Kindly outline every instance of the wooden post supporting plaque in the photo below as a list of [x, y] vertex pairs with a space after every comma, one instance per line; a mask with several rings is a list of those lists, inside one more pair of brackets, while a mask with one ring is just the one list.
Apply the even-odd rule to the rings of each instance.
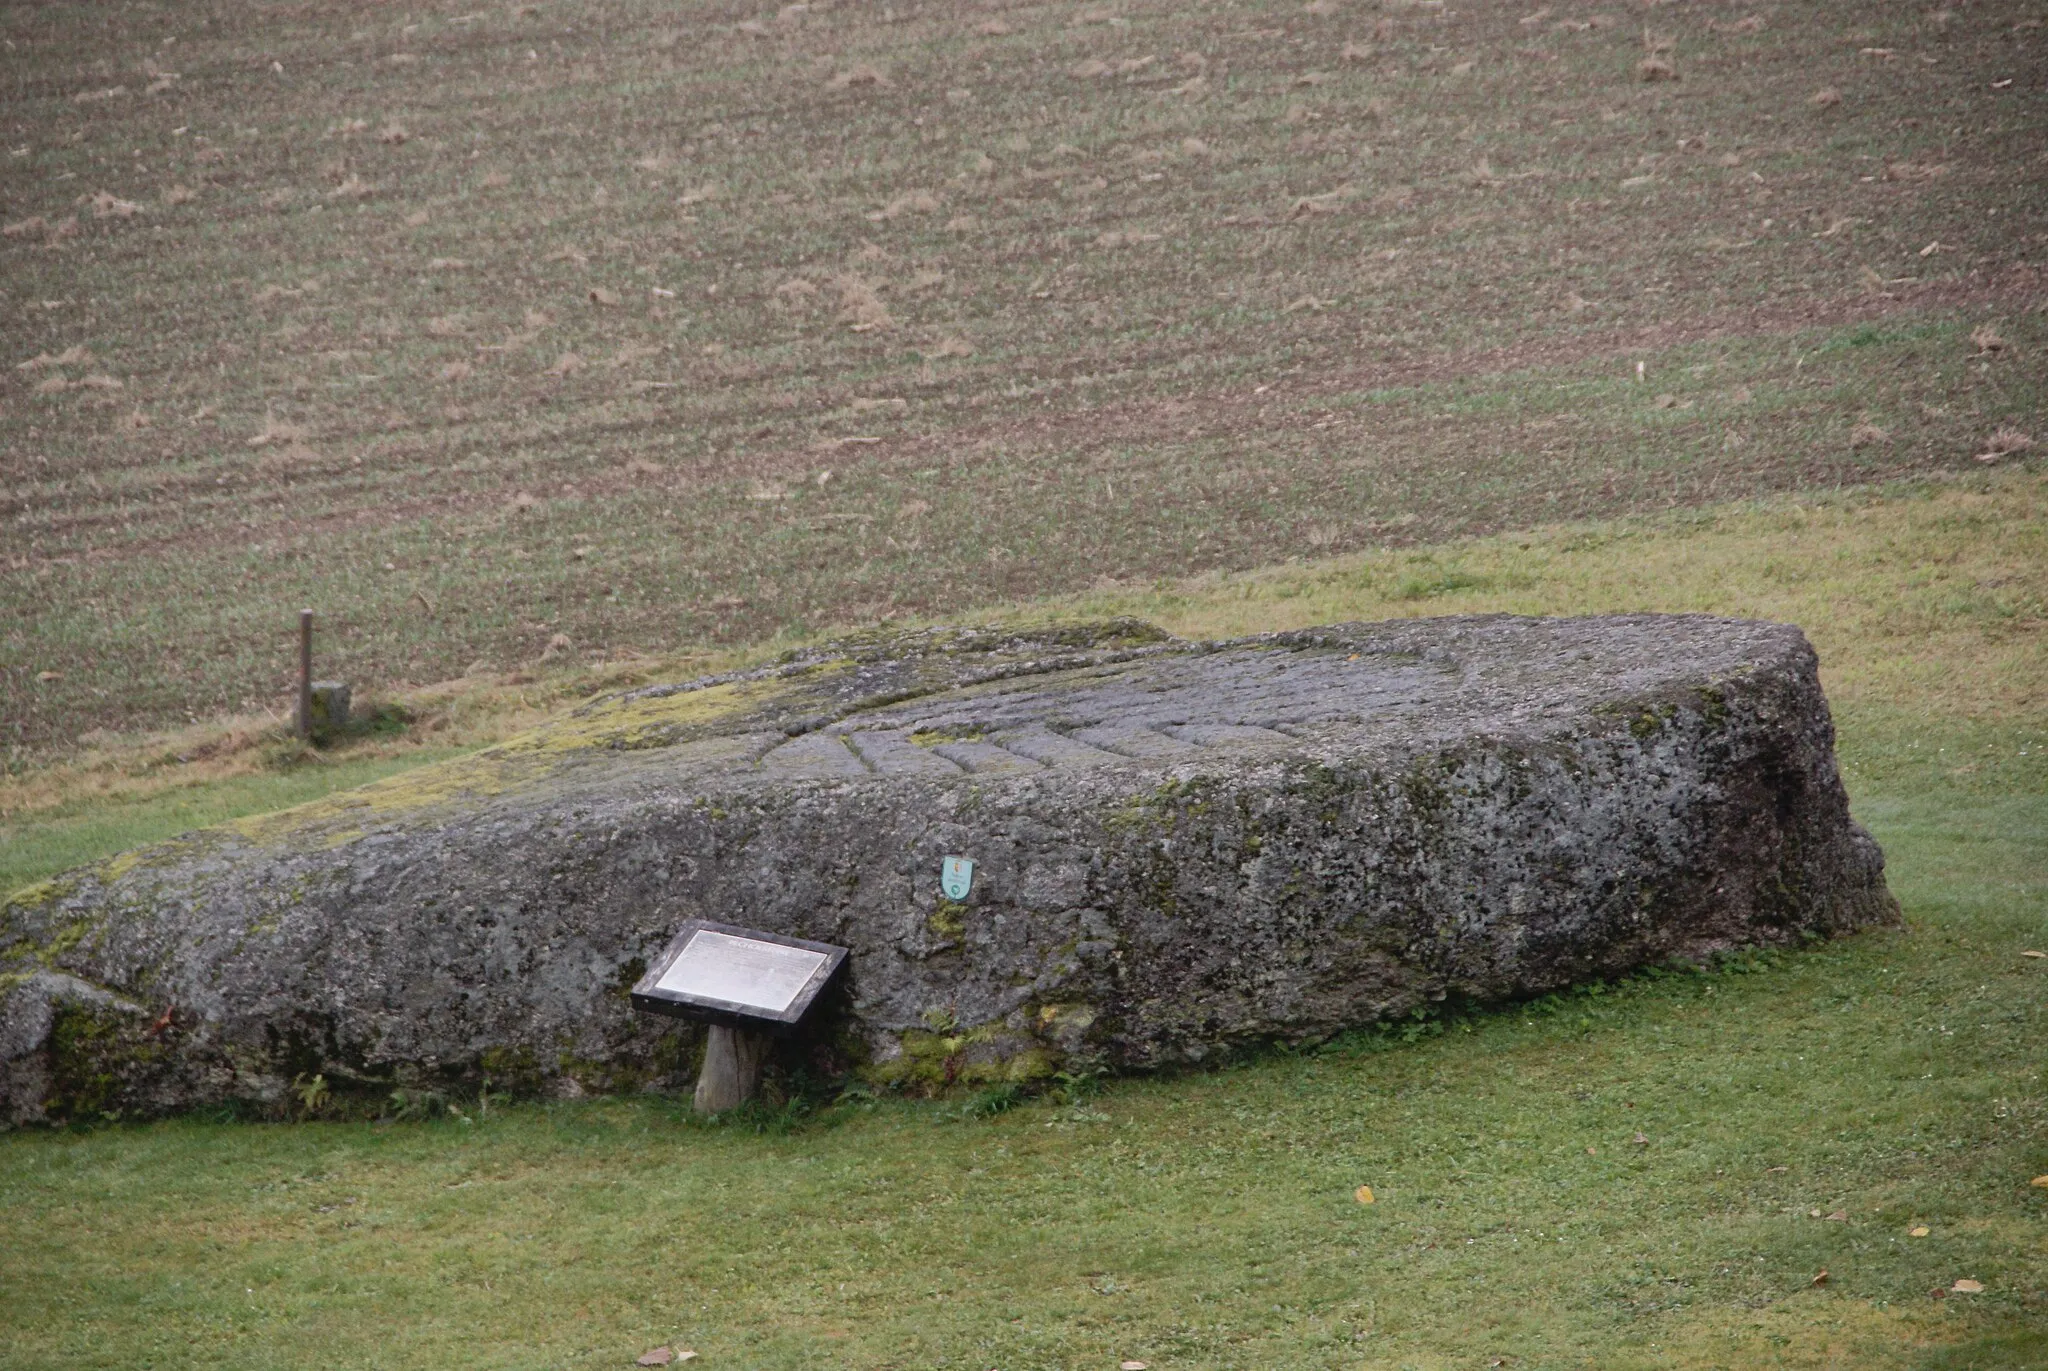
[[721, 1114], [754, 1098], [773, 1037], [792, 1035], [849, 955], [846, 948], [700, 920], [688, 921], [630, 993], [635, 1009], [701, 1021], [709, 1025], [705, 1054], [693, 1098], [698, 1113]]
[[767, 1034], [713, 1023], [708, 1028], [705, 1056], [694, 1093], [694, 1109], [701, 1114], [717, 1114], [735, 1108], [753, 1098], [758, 1091], [761, 1071], [771, 1040]]

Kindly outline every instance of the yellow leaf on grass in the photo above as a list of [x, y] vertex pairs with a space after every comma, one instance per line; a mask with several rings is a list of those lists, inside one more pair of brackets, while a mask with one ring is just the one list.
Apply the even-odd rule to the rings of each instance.
[[1929, 1228], [1925, 1226], [1916, 1226], [1910, 1230], [1910, 1236], [1917, 1238], [1923, 1238], [1929, 1236], [1930, 1232]]
[[1374, 1204], [1375, 1198], [1370, 1185], [1361, 1185], [1354, 1191], [1354, 1196], [1358, 1203], [1365, 1205]]
[[1981, 1282], [1966, 1278], [1959, 1279], [1952, 1284], [1951, 1290], [1957, 1293], [1983, 1293], [1985, 1288]]

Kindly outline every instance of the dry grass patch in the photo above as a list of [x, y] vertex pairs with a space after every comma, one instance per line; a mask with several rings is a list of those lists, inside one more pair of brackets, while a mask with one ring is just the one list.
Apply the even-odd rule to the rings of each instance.
[[860, 274], [843, 273], [834, 277], [831, 283], [839, 296], [840, 320], [855, 332], [869, 332], [893, 328], [896, 322], [881, 299], [879, 286]]
[[1975, 460], [1982, 463], [1992, 463], [2030, 451], [2035, 442], [2030, 434], [2016, 427], [2006, 426], [1996, 430], [1990, 435], [1981, 451], [1976, 454]]

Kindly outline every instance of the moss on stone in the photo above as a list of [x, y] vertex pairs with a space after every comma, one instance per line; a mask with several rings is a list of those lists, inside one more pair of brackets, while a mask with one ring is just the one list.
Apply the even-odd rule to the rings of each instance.
[[94, 927], [93, 919], [81, 917], [64, 924], [49, 936], [34, 953], [37, 959], [45, 965], [54, 967], [63, 956], [83, 943]]
[[967, 906], [941, 896], [933, 910], [926, 918], [927, 929], [935, 936], [946, 941], [956, 940], [964, 935]]
[[479, 1059], [479, 1068], [493, 1085], [516, 1095], [534, 1095], [539, 1093], [543, 1084], [543, 1073], [531, 1046], [493, 1048], [485, 1051]]
[[1727, 721], [1728, 713], [1726, 692], [1717, 685], [1701, 686], [1697, 692], [1701, 705], [1702, 715], [1708, 727], [1715, 730], [1721, 729]]
[[76, 874], [66, 874], [45, 879], [16, 889], [9, 893], [0, 907], [30, 910], [51, 906], [76, 893], [82, 883]]
[[56, 1008], [49, 1041], [52, 1083], [44, 1106], [50, 1118], [63, 1120], [119, 1118], [125, 1094], [166, 1057], [161, 1043], [141, 1036], [132, 1013], [67, 1003]]

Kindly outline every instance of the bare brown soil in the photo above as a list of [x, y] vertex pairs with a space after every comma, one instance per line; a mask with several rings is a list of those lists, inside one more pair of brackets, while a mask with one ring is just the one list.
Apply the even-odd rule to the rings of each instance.
[[823, 7], [772, 14], [638, 4], [374, 13], [347, 6], [5, 11], [16, 68], [0, 194], [8, 362], [0, 393], [0, 724], [20, 765], [94, 728], [153, 725], [271, 702], [285, 684], [292, 610], [319, 607], [326, 667], [369, 687], [558, 654], [755, 641], [851, 621], [1593, 515], [2000, 461], [2037, 461], [2043, 421], [2043, 40], [2020, 4], [1997, 0], [1941, 17], [1790, 5], [1708, 8], [1212, 5]]

